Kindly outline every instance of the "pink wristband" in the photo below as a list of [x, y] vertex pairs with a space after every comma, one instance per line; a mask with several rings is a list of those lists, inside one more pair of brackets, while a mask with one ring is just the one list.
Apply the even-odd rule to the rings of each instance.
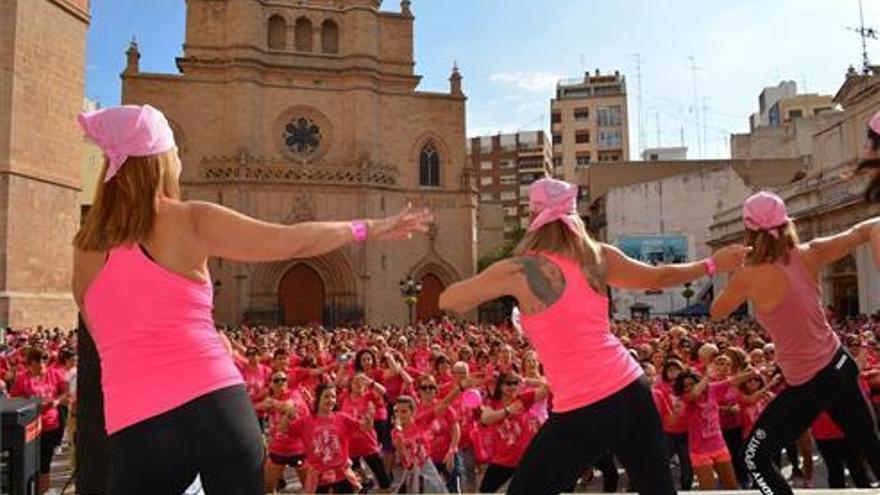
[[713, 257], [709, 257], [703, 263], [706, 270], [708, 276], [713, 276], [717, 270], [717, 266], [715, 261]]
[[366, 222], [362, 220], [358, 220], [350, 222], [350, 228], [353, 235], [355, 241], [359, 243], [366, 241], [368, 236], [368, 227]]

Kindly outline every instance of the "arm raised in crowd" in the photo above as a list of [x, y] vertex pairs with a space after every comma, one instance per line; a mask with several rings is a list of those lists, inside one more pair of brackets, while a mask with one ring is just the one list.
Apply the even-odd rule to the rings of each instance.
[[[630, 258], [616, 247], [604, 243], [601, 248], [609, 266], [607, 281], [610, 286], [623, 289], [658, 289], [680, 285], [707, 275], [708, 260], [698, 262], [657, 266], [653, 266]], [[743, 246], [736, 245], [726, 247], [715, 253], [712, 258], [719, 273], [725, 273], [741, 265], [750, 248]]]
[[[276, 261], [294, 258], [309, 258], [333, 251], [355, 241], [355, 236], [350, 222], [306, 222], [293, 225], [276, 224], [257, 220], [220, 205], [204, 202], [188, 202], [194, 231], [203, 253], [207, 256], [247, 262]], [[415, 210], [408, 206], [398, 214], [381, 220], [366, 220], [368, 240], [407, 240], [416, 232], [426, 232], [434, 217], [426, 210]]]

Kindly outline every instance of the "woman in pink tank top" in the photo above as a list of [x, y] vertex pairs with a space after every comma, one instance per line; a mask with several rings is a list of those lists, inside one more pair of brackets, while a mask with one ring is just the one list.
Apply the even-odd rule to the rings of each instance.
[[207, 494], [264, 494], [262, 440], [254, 409], [241, 374], [217, 331], [212, 317], [213, 295], [207, 261], [215, 256], [241, 262], [279, 261], [294, 258], [311, 258], [357, 241], [409, 239], [416, 232], [426, 232], [432, 217], [428, 211], [407, 209], [388, 219], [345, 222], [309, 222], [290, 226], [262, 222], [213, 203], [181, 200], [179, 180], [182, 168], [171, 128], [162, 113], [149, 105], [114, 107], [80, 115], [79, 122], [88, 137], [104, 151], [106, 161], [93, 206], [75, 240], [73, 291], [100, 357], [107, 432], [111, 441], [109, 485], [110, 494], [181, 494], [199, 474]]
[[676, 492], [668, 467], [661, 421], [640, 367], [610, 330], [607, 287], [638, 289], [670, 287], [719, 271], [727, 271], [742, 263], [745, 247], [727, 247], [712, 258], [701, 262], [655, 267], [634, 261], [613, 246], [597, 243], [588, 235], [576, 209], [578, 186], [552, 179], [540, 179], [530, 187], [531, 226], [513, 258], [497, 262], [475, 277], [450, 286], [440, 297], [440, 308], [464, 314], [480, 304], [504, 296], [514, 296], [522, 313], [521, 324], [540, 359], [553, 396], [552, 414], [529, 446], [512, 480], [508, 493], [533, 495], [571, 491], [581, 473], [609, 451], [618, 455], [641, 494], [666, 494]]
[[876, 476], [880, 474], [880, 446], [870, 406], [861, 393], [858, 382], [859, 370], [853, 357], [841, 344], [828, 322], [823, 307], [819, 276], [824, 267], [839, 260], [870, 240], [880, 229], [880, 219], [867, 220], [842, 233], [801, 244], [793, 221], [789, 218], [783, 200], [773, 193], [761, 192], [747, 199], [742, 210], [746, 231], [746, 244], [752, 249], [744, 267], [734, 273], [727, 286], [714, 302], [711, 309], [712, 318], [725, 318], [748, 300], [756, 307], [757, 318], [773, 340], [777, 364], [787, 385], [759, 416], [744, 445], [744, 461], [755, 486], [764, 494], [791, 494], [792, 490], [772, 461], [783, 445], [793, 444], [822, 411], [827, 411], [870, 464]]

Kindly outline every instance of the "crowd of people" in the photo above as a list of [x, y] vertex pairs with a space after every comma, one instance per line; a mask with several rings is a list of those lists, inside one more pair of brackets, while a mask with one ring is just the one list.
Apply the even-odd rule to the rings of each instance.
[[[264, 432], [266, 493], [274, 493], [295, 477], [304, 493], [448, 493], [497, 492], [509, 480], [535, 434], [547, 418], [554, 402], [538, 358], [526, 338], [511, 325], [466, 325], [445, 319], [409, 327], [293, 328], [243, 327], [222, 330]], [[705, 320], [651, 320], [614, 321], [612, 330], [646, 371], [666, 436], [670, 461], [681, 490], [752, 487], [747, 469], [742, 465], [744, 442], [761, 411], [786, 384], [775, 361], [774, 347], [760, 326], [750, 321], [715, 323]], [[0, 358], [0, 394], [42, 399], [41, 482], [47, 486], [52, 457], [75, 411], [76, 370], [75, 333], [58, 330], [7, 331]], [[783, 449], [797, 486], [813, 486], [813, 447], [817, 447], [827, 469], [829, 488], [868, 487], [874, 482], [839, 428], [824, 413], [798, 442]], [[880, 408], [880, 317], [835, 320], [834, 329], [859, 364], [865, 397]], [[596, 463], [606, 493], [622, 489], [613, 451]], [[594, 475], [591, 468], [580, 479], [586, 484]]]

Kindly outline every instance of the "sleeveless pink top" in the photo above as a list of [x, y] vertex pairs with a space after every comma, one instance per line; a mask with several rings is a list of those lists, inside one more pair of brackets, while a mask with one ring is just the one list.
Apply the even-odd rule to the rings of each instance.
[[599, 294], [589, 285], [577, 263], [565, 257], [549, 253], [539, 253], [545, 258], [557, 265], [565, 277], [566, 286], [560, 299], [541, 312], [522, 316], [522, 327], [536, 350], [543, 365], [553, 396], [553, 411], [559, 413], [571, 411], [597, 402], [619, 392], [641, 376], [643, 371], [620, 341], [611, 333], [608, 314], [609, 304], [607, 297]]
[[777, 362], [787, 383], [796, 386], [807, 382], [828, 365], [840, 347], [840, 341], [828, 322], [822, 304], [822, 296], [820, 287], [811, 277], [803, 265], [800, 252], [793, 248], [789, 264], [778, 263], [774, 265], [782, 269], [788, 282], [788, 289], [781, 303], [771, 311], [757, 314], [757, 319], [767, 331], [775, 345], [776, 357]]
[[243, 382], [242, 376], [234, 364], [215, 328], [212, 316], [213, 287], [210, 282], [202, 283], [190, 280], [161, 266], [148, 258], [138, 245], [114, 247], [109, 253], [106, 263], [87, 290], [84, 302], [90, 332], [96, 344], [101, 363], [107, 434], [112, 434], [132, 425], [176, 408], [203, 395]]

